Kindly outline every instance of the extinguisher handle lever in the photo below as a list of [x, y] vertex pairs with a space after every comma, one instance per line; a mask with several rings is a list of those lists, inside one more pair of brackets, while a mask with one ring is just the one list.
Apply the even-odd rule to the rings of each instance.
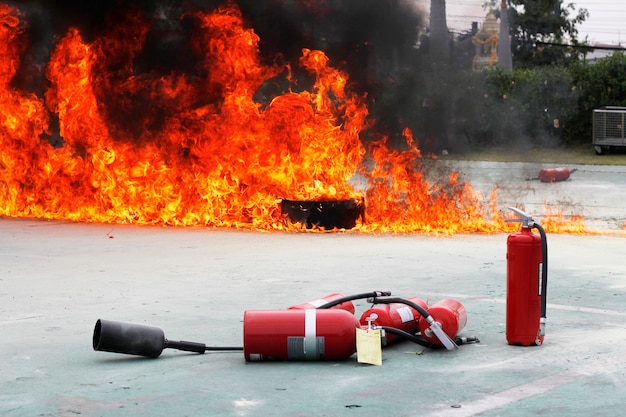
[[513, 211], [518, 215], [521, 217], [514, 219], [506, 219], [505, 222], [520, 222], [522, 223], [522, 227], [528, 228], [532, 228], [535, 224], [535, 222], [532, 218], [532, 216], [526, 213], [521, 210], [514, 207], [508, 207], [509, 209]]
[[429, 328], [447, 350], [449, 351], [458, 349], [458, 346], [453, 339], [450, 338], [445, 332], [441, 326], [439, 322], [434, 321], [434, 319], [430, 315], [425, 319], [429, 322], [430, 326]]

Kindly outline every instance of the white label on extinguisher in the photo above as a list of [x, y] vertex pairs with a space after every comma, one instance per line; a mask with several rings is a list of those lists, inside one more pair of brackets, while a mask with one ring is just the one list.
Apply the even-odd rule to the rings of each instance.
[[315, 300], [308, 303], [312, 305], [316, 308], [318, 308], [328, 303], [328, 301], [323, 299], [319, 299]]
[[541, 261], [538, 265], [539, 270], [538, 271], [538, 276], [539, 280], [538, 285], [538, 295], [541, 296], [542, 296], [543, 288], [542, 289], [543, 279], [543, 272], [542, 263]]
[[306, 358], [310, 360], [317, 359], [317, 344], [316, 315], [317, 309], [306, 309], [305, 312], [305, 323], [304, 346], [304, 353]]
[[415, 320], [415, 318], [412, 312], [410, 307], [406, 306], [402, 307], [401, 307], [396, 310], [400, 316], [402, 321], [402, 323], [404, 323]]

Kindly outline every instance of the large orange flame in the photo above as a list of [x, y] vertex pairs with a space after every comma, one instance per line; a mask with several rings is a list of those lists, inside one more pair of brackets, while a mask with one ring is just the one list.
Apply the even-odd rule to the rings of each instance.
[[[74, 27], [59, 40], [45, 72], [50, 84], [44, 99], [12, 88], [10, 83], [19, 65], [21, 24], [18, 12], [0, 3], [0, 147], [0, 215], [97, 222], [233, 227], [260, 230], [287, 230], [298, 228], [281, 215], [280, 200], [333, 200], [366, 198], [366, 221], [357, 223], [356, 232], [428, 232], [444, 234], [509, 230], [495, 205], [495, 190], [485, 211], [481, 196], [453, 172], [440, 182], [427, 181], [423, 173], [423, 158], [410, 131], [405, 131], [406, 151], [391, 150], [383, 137], [365, 147], [359, 137], [372, 123], [363, 97], [349, 91], [347, 75], [331, 66], [323, 51], [303, 49], [300, 64], [314, 79], [312, 88], [300, 92], [288, 91], [266, 100], [255, 100], [255, 95], [271, 78], [290, 73], [289, 65], [264, 65], [258, 55], [258, 35], [244, 25], [239, 9], [230, 1], [212, 13], [188, 13], [201, 30], [193, 36], [193, 53], [201, 57], [197, 75], [192, 76], [181, 71], [136, 73], [132, 63], [144, 44], [150, 26], [140, 13], [129, 10], [124, 21], [114, 22], [106, 34], [88, 43]], [[50, 113], [58, 117], [63, 146], [53, 148], [44, 137], [50, 130]]]

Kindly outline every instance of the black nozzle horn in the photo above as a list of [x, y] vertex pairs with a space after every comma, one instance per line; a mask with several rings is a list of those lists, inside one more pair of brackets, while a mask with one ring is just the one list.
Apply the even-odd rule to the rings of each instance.
[[166, 341], [164, 333], [161, 329], [149, 326], [118, 322], [99, 319], [96, 323], [93, 335], [93, 349], [96, 351], [103, 351], [143, 356], [153, 358], [157, 358], [166, 346]]

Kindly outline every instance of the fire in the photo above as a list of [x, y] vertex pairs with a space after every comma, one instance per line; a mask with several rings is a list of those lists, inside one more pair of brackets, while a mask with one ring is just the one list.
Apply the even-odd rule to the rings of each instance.
[[[299, 64], [313, 79], [310, 89], [300, 89], [288, 64], [263, 64], [258, 53], [259, 38], [252, 29], [246, 27], [238, 7], [229, 1], [211, 13], [189, 12], [185, 15], [199, 29], [193, 34], [189, 51], [197, 61], [195, 72], [138, 70], [134, 64], [146, 41], [151, 24], [131, 9], [122, 20], [110, 23], [108, 32], [88, 43], [74, 27], [59, 39], [45, 70], [49, 85], [44, 97], [19, 91], [10, 85], [19, 65], [23, 26], [18, 11], [0, 3], [0, 149], [0, 216], [96, 222], [226, 227], [259, 230], [291, 230], [300, 227], [287, 221], [280, 209], [280, 200], [334, 200], [366, 198], [366, 221], [357, 223], [356, 232], [423, 232], [445, 234], [510, 230], [495, 205], [496, 191], [491, 195], [488, 211], [483, 208], [482, 196], [452, 173], [443, 181], [427, 180], [423, 170], [425, 161], [409, 129], [405, 131], [406, 151], [389, 149], [384, 137], [364, 145], [360, 135], [373, 125], [363, 96], [350, 91], [348, 76], [334, 67], [323, 51], [303, 49]], [[51, 134], [52, 117], [57, 118], [63, 146], [52, 146], [45, 136]], [[264, 93], [274, 80], [283, 80], [290, 87], [278, 94]], [[554, 231], [568, 226], [551, 224]]]
[[481, 195], [473, 190], [470, 184], [458, 181], [459, 172], [452, 172], [445, 183], [431, 183], [425, 178], [422, 164], [423, 158], [408, 128], [404, 133], [408, 149], [402, 152], [389, 149], [384, 138], [370, 145], [370, 152], [375, 166], [368, 172], [361, 172], [368, 179], [369, 187], [366, 194], [368, 220], [373, 217], [377, 221], [363, 225], [363, 230], [393, 232], [418, 231], [445, 234], [479, 231], [484, 232], [497, 232], [497, 225], [486, 222]]
[[545, 219], [541, 222], [546, 232], [573, 233], [579, 234], [582, 233], [592, 233], [592, 231], [587, 230], [585, 226], [585, 221], [583, 217], [579, 215], [574, 215], [568, 216], [563, 213], [562, 209], [558, 208], [554, 210], [547, 206], [544, 208], [545, 214]]

